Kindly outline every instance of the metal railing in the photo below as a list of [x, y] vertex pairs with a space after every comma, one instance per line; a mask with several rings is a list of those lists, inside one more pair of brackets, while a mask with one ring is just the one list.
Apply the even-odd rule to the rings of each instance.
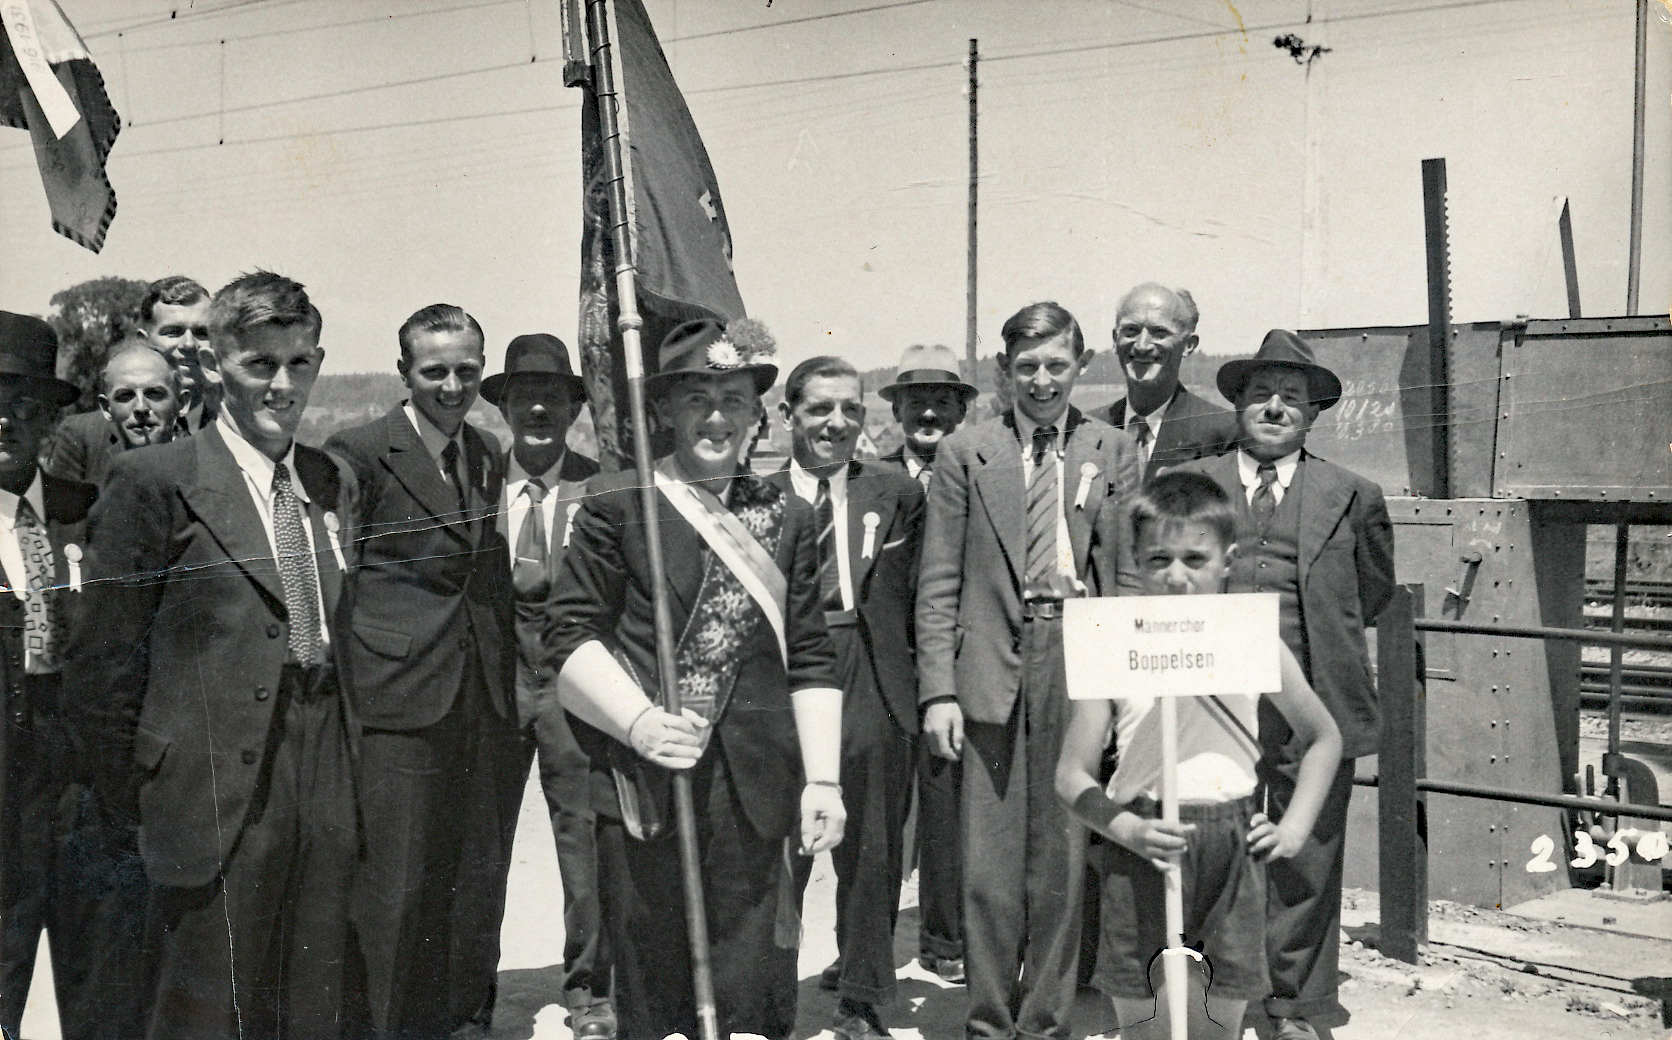
[[1672, 821], [1672, 808], [1623, 802], [1615, 799], [1517, 790], [1426, 777], [1425, 679], [1420, 663], [1417, 632], [1428, 632], [1566, 641], [1623, 648], [1672, 650], [1672, 636], [1534, 626], [1486, 625], [1415, 617], [1423, 586], [1400, 586], [1377, 622], [1378, 684], [1383, 726], [1376, 777], [1356, 779], [1357, 785], [1378, 787], [1380, 949], [1384, 955], [1417, 964], [1419, 946], [1427, 942], [1427, 853], [1421, 825], [1420, 794], [1430, 793], [1545, 806], [1658, 821]]

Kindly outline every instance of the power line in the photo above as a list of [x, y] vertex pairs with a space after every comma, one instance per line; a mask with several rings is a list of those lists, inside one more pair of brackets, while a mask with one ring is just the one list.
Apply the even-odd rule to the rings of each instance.
[[[538, 58], [397, 81], [257, 103], [131, 124], [149, 127], [298, 104], [542, 64], [554, 64], [558, 59]], [[1025, 60], [1211, 38], [1232, 34], [1246, 35], [1293, 27], [1304, 23], [1292, 21], [1250, 27], [1240, 30], [1228, 29], [1043, 49], [982, 57], [985, 63]], [[847, 80], [962, 67], [962, 61], [947, 60], [697, 88], [683, 91], [689, 96]], [[371, 131], [568, 109], [579, 105], [545, 106], [489, 113], [378, 123], [307, 134], [291, 133], [225, 141], [229, 145], [259, 143], [296, 138]], [[1427, 13], [1510, 3], [1523, 3], [1529, 0], [1450, 0], [1418, 7], [1403, 7], [1345, 15], [1314, 23], [1319, 25], [1409, 14]], [[205, 143], [126, 153], [135, 157], [218, 147], [218, 143]], [[271, 4], [292, 2], [296, 0], [249, 0]], [[218, 8], [205, 14], [219, 13], [230, 8]], [[800, 20], [809, 21], [831, 16], [823, 15]], [[867, 10], [907, 5], [900, 3]], [[932, 0], [906, 0], [910, 4]]]
[[[259, 5], [265, 8], [271, 8], [304, 2], [304, 0], [231, 0], [227, 5], [200, 11], [193, 11], [189, 4], [185, 13], [190, 16], [189, 20], [195, 23], [216, 16], [234, 12]], [[143, 20], [85, 33], [83, 39], [101, 38], [154, 27], [179, 24], [181, 12], [176, 8], [168, 17]]]
[[942, 0], [900, 0], [894, 3], [882, 4], [869, 7], [754, 24], [731, 29], [711, 31], [664, 39], [663, 43], [685, 42], [715, 37], [729, 36], [744, 32], [772, 29], [793, 25], [815, 22], [861, 14], [885, 11], [928, 3], [944, 2]]
[[469, 3], [421, 11], [407, 11], [371, 17], [310, 25], [294, 26], [221, 36], [209, 39], [152, 44], [139, 47], [124, 47], [126, 53], [132, 54], [245, 41], [364, 25], [381, 24], [418, 17], [426, 17], [466, 11], [474, 11], [514, 4], [523, 4], [527, 0], [486, 0], [486, 2]]

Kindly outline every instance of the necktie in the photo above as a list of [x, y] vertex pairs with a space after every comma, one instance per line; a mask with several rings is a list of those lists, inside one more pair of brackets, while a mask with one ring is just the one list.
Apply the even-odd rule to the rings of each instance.
[[1141, 467], [1147, 466], [1153, 449], [1153, 432], [1148, 422], [1141, 418], [1136, 418], [1130, 425], [1133, 430], [1139, 452]]
[[1257, 476], [1260, 482], [1256, 488], [1250, 503], [1251, 511], [1257, 525], [1262, 529], [1268, 525], [1275, 511], [1277, 504], [1273, 488], [1277, 477], [1275, 466], [1271, 463], [1261, 463], [1257, 470]]
[[442, 451], [441, 458], [444, 475], [457, 497], [459, 518], [464, 520], [466, 511], [466, 502], [464, 488], [459, 473], [459, 446], [457, 440], [450, 440]]
[[828, 478], [820, 478], [814, 502], [815, 526], [819, 533], [819, 576], [822, 608], [826, 610], [837, 611], [844, 609], [840, 586], [839, 562], [837, 558], [834, 506]]
[[60, 664], [58, 650], [62, 627], [59, 602], [55, 585], [56, 573], [51, 545], [37, 515], [27, 499], [19, 498], [14, 525], [27, 573], [24, 627], [27, 672], [38, 673], [57, 673]]
[[1033, 467], [1027, 491], [1028, 509], [1027, 587], [1037, 595], [1054, 596], [1057, 564], [1058, 485], [1055, 460], [1052, 450], [1055, 446], [1056, 428], [1052, 426], [1036, 429], [1033, 439]]
[[544, 517], [543, 504], [547, 489], [539, 478], [531, 478], [525, 486], [528, 502], [528, 507], [518, 534], [513, 569], [513, 584], [519, 598], [524, 600], [542, 598], [549, 587], [548, 576], [549, 544]]
[[281, 461], [274, 467], [272, 509], [278, 566], [289, 615], [289, 651], [294, 663], [307, 667], [320, 663], [322, 646], [317, 577], [312, 554], [306, 537], [302, 507], [294, 492], [288, 467]]

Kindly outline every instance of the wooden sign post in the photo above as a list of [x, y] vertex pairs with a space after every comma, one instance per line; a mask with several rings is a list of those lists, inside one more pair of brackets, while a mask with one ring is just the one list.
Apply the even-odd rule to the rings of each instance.
[[[1065, 605], [1063, 640], [1068, 694], [1071, 699], [1156, 699], [1162, 738], [1161, 800], [1163, 821], [1179, 823], [1177, 720], [1177, 697], [1228, 694], [1259, 695], [1280, 689], [1278, 597], [1273, 593], [1200, 596], [1130, 596], [1073, 600]], [[1197, 955], [1183, 945], [1182, 874], [1176, 854], [1164, 874], [1167, 945], [1162, 955], [1171, 1040], [1189, 1040], [1188, 960]]]

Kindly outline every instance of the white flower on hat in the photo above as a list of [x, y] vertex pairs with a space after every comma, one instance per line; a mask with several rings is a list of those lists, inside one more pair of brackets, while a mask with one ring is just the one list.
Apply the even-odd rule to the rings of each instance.
[[722, 370], [734, 369], [743, 365], [745, 361], [741, 353], [731, 341], [725, 338], [721, 338], [710, 344], [707, 350], [707, 361], [710, 368]]

